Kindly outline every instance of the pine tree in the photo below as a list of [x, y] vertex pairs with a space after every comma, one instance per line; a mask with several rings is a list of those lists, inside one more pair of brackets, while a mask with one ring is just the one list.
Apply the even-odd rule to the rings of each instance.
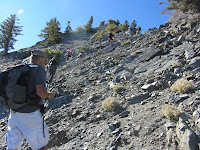
[[41, 34], [39, 36], [45, 39], [46, 41], [47, 39], [47, 43], [50, 44], [55, 44], [60, 42], [61, 40], [60, 24], [59, 21], [58, 22], [56, 18], [57, 17], [53, 18], [48, 22], [46, 24], [47, 26], [43, 29]]
[[100, 27], [104, 27], [105, 25], [105, 21], [104, 21], [100, 22], [99, 28]]
[[131, 28], [135, 29], [137, 25], [136, 20], [134, 20], [131, 25]]
[[72, 30], [70, 23], [70, 21], [68, 21], [67, 26], [65, 32], [67, 34], [71, 32]]
[[87, 32], [92, 32], [92, 26], [93, 20], [93, 16], [91, 16], [88, 22], [89, 23], [85, 25], [85, 28]]
[[4, 49], [5, 54], [7, 54], [10, 49], [14, 49], [14, 43], [18, 40], [14, 39], [19, 35], [23, 35], [20, 33], [22, 30], [22, 26], [17, 26], [16, 24], [20, 23], [16, 21], [20, 20], [18, 19], [17, 18], [15, 14], [13, 15], [11, 15], [10, 18], [8, 18], [0, 24], [0, 49]]
[[184, 12], [192, 11], [195, 12], [200, 13], [200, 0], [164, 0], [162, 1], [158, 4], [163, 4], [167, 3], [167, 5], [163, 11], [162, 12], [163, 14], [171, 10], [180, 10]]

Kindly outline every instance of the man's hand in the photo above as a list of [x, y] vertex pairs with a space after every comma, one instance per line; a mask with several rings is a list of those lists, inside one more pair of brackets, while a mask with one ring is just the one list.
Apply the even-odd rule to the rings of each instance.
[[36, 85], [36, 92], [39, 97], [44, 98], [49, 98], [49, 99], [53, 98], [55, 94], [52, 92], [47, 92], [44, 86], [45, 85], [39, 84], [41, 85]]

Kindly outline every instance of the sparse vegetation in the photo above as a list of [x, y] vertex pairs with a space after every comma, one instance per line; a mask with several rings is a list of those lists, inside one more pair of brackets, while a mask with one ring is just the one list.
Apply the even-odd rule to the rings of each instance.
[[97, 40], [102, 40], [103, 39], [104, 31], [102, 30], [98, 30], [94, 35]]
[[82, 53], [83, 53], [92, 49], [89, 45], [85, 44], [87, 45], [84, 45], [78, 49], [76, 51], [77, 54]]
[[106, 29], [107, 34], [111, 34], [109, 33], [114, 34], [114, 30], [118, 29], [118, 26], [115, 24], [109, 24], [108, 26], [107, 24], [105, 31]]
[[188, 81], [188, 80], [184, 78], [180, 78], [182, 79], [178, 79], [171, 87], [171, 90], [174, 91], [178, 91], [179, 93], [183, 93], [190, 89], [194, 88], [194, 82], [192, 80]]
[[109, 97], [102, 102], [102, 107], [107, 110], [109, 111], [113, 111], [118, 110], [116, 109], [120, 106], [119, 102], [116, 101], [115, 98], [111, 97]]
[[120, 45], [127, 45], [131, 43], [131, 41], [129, 40], [127, 40], [121, 43], [123, 44]]
[[125, 88], [119, 83], [118, 83], [116, 84], [112, 87], [112, 88], [114, 92], [117, 92]]
[[180, 113], [174, 105], [172, 105], [166, 104], [162, 106], [161, 111], [161, 115], [167, 118], [167, 119], [174, 120], [178, 120]]
[[86, 32], [85, 28], [83, 26], [79, 26], [76, 28], [76, 32], [83, 33], [81, 32]]
[[180, 67], [184, 65], [180, 62], [178, 62], [173, 64], [172, 63], [172, 67]]
[[49, 48], [45, 49], [42, 51], [46, 54], [47, 58], [48, 59], [54, 58], [52, 57], [59, 58], [62, 54], [62, 52], [61, 51], [57, 51], [52, 49], [47, 49]]

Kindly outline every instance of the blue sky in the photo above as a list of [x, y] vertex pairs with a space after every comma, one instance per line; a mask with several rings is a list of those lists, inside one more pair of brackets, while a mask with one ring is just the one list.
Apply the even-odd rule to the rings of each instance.
[[17, 41], [14, 46], [16, 50], [32, 46], [43, 39], [37, 36], [41, 33], [41, 30], [45, 28], [48, 21], [53, 18], [56, 17], [60, 24], [61, 28], [61, 32], [64, 32], [66, 27], [67, 22], [70, 20], [73, 31], [79, 26], [83, 26], [87, 23], [91, 16], [93, 16], [93, 27], [98, 27], [101, 21], [107, 21], [109, 19], [119, 20], [122, 25], [126, 19], [131, 24], [136, 19], [137, 25], [141, 27], [143, 32], [150, 28], [157, 27], [162, 24], [165, 24], [169, 17], [170, 16], [165, 15], [161, 15], [161, 11], [165, 7], [157, 4], [162, 0], [1, 0], [0, 5], [0, 24], [12, 14], [16, 14], [18, 18], [20, 23], [19, 25], [23, 26], [22, 31], [22, 35], [18, 36]]

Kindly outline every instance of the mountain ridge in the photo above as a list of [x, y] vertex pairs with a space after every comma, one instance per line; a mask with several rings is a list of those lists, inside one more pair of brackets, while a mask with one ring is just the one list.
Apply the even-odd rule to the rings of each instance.
[[[200, 47], [199, 39], [200, 35], [200, 24], [181, 24], [173, 27], [168, 23], [157, 28], [148, 29], [144, 34], [136, 35], [126, 35], [123, 33], [116, 35], [114, 40], [110, 42], [106, 41], [95, 44], [94, 40], [88, 37], [80, 39], [75, 39], [57, 44], [42, 46], [38, 44], [9, 56], [1, 56], [1, 64], [6, 63], [10, 61], [19, 63], [23, 62], [18, 58], [27, 50], [49, 48], [62, 51], [64, 54], [60, 59], [59, 64], [54, 79], [48, 88], [58, 93], [55, 98], [45, 103], [51, 107], [45, 115], [45, 119], [49, 127], [50, 135], [50, 140], [48, 145], [48, 149], [78, 149], [90, 150], [105, 149], [113, 150], [138, 149], [179, 149], [183, 148], [193, 150], [198, 149], [199, 137], [199, 110], [200, 98], [199, 87], [200, 83], [199, 79]], [[173, 92], [170, 88], [172, 84], [179, 78], [192, 79], [196, 86], [191, 90], [184, 93]], [[177, 109], [181, 112], [177, 121], [169, 120], [161, 115], [162, 107], [166, 104], [170, 105], [175, 104]], [[92, 46], [92, 50], [81, 55], [74, 56], [71, 60], [67, 60], [67, 50], [72, 48], [76, 49], [86, 44]], [[113, 112], [107, 111], [102, 108], [102, 102], [109, 97], [113, 97], [119, 102], [120, 106], [118, 110]], [[1, 120], [1, 125], [2, 135], [6, 130], [6, 120], [5, 115]], [[112, 86], [119, 83], [123, 86], [123, 90], [116, 92], [113, 91]], [[23, 142], [22, 149], [29, 149], [27, 143]], [[1, 139], [2, 146], [5, 150], [5, 140]], [[6, 116], [9, 113], [5, 111]], [[181, 129], [186, 130], [183, 133]]]

